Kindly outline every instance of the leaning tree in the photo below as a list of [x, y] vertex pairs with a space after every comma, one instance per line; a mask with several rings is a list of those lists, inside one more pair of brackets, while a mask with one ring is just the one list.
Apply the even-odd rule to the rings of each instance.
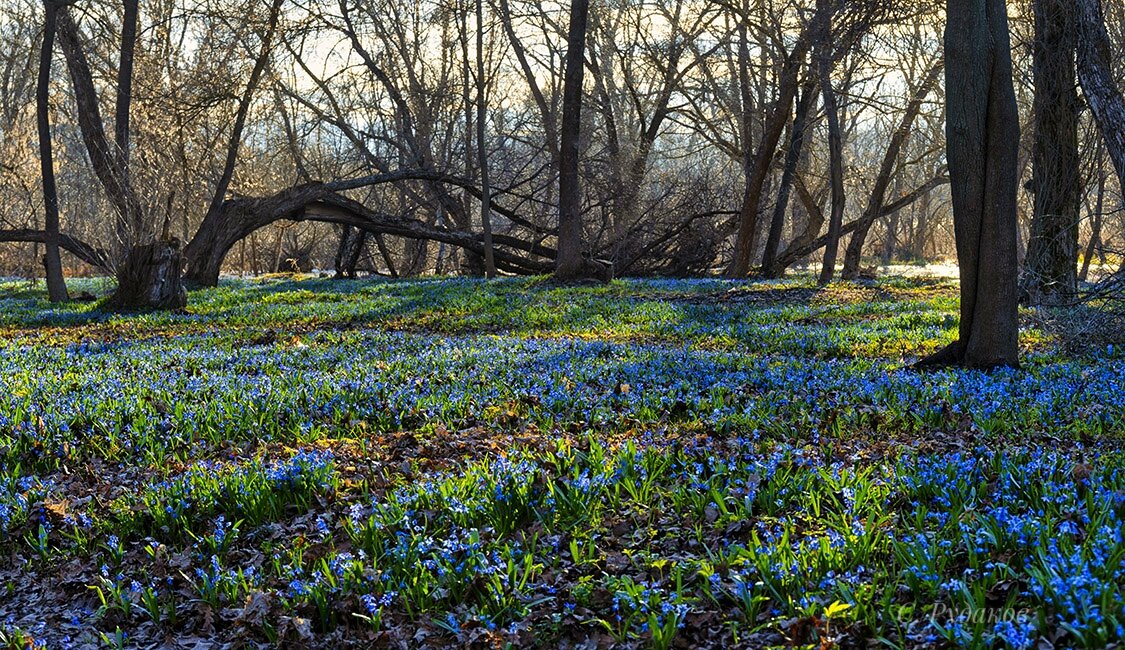
[[1107, 32], [1104, 11], [1100, 0], [1077, 0], [1078, 6], [1078, 74], [1083, 92], [1099, 129], [1121, 185], [1122, 193], [1125, 194], [1125, 97], [1115, 83], [1112, 67], [1113, 47]]

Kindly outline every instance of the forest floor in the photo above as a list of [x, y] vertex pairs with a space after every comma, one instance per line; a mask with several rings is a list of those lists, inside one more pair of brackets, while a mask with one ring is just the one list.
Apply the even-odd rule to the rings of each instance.
[[558, 288], [540, 280], [333, 281], [314, 279], [235, 281], [192, 293], [185, 313], [112, 315], [90, 302], [50, 307], [38, 287], [0, 284], [0, 647], [516, 647], [623, 648], [1107, 647], [1125, 640], [1125, 356], [1109, 345], [1069, 353], [1027, 313], [1022, 371], [915, 373], [909, 363], [952, 339], [957, 326], [955, 280], [903, 277], [817, 288], [808, 278], [775, 282], [625, 280], [598, 287]]

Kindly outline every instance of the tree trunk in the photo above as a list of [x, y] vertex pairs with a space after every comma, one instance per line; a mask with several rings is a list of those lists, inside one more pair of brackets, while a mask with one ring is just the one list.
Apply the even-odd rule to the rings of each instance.
[[349, 277], [353, 279], [357, 277], [357, 268], [362, 257], [367, 248], [368, 232], [359, 229], [353, 239], [353, 242], [344, 261], [345, 270]]
[[831, 210], [829, 220], [828, 238], [818, 283], [823, 286], [830, 282], [835, 272], [846, 200], [843, 177], [844, 173], [843, 164], [842, 136], [837, 99], [832, 87], [830, 62], [826, 54], [822, 54], [819, 58], [821, 85], [828, 125], [830, 156]]
[[778, 269], [777, 256], [794, 180], [804, 148], [805, 136], [809, 121], [809, 115], [814, 105], [817, 96], [815, 75], [813, 77], [805, 86], [795, 109], [789, 148], [786, 158], [777, 200], [768, 232], [762, 267], [764, 276], [768, 278], [778, 278], [785, 269]]
[[[880, 259], [883, 266], [889, 266], [895, 258], [898, 248], [898, 238], [900, 226], [900, 211], [895, 211], [889, 216]], [[896, 195], [901, 195], [902, 175], [896, 176], [894, 191]]]
[[563, 102], [560, 135], [559, 212], [558, 254], [556, 261], [555, 278], [561, 281], [572, 281], [589, 276], [584, 248], [581, 197], [579, 181], [579, 168], [581, 117], [584, 71], [585, 46], [588, 18], [589, 0], [573, 0], [571, 5], [563, 86]]
[[366, 245], [367, 233], [345, 224], [342, 229], [340, 240], [334, 260], [335, 270], [334, 279], [353, 279], [357, 277], [357, 268], [359, 260]]
[[[124, 0], [118, 75], [118, 85], [115, 105], [114, 142], [121, 172], [127, 183], [132, 178], [129, 169], [130, 149], [130, 117], [132, 101], [132, 91], [139, 13], [139, 0]], [[153, 234], [153, 225], [146, 222], [143, 211], [137, 210], [127, 217], [132, 220], [124, 223], [119, 235], [122, 242], [130, 241], [136, 243], [147, 241]]]
[[37, 120], [45, 215], [45, 254], [44, 261], [49, 301], [54, 302], [66, 302], [69, 298], [62, 269], [60, 250], [60, 223], [57, 189], [55, 179], [49, 107], [50, 76], [52, 55], [57, 26], [58, 8], [52, 0], [45, 0], [45, 22], [37, 88]]
[[476, 74], [477, 91], [476, 140], [482, 197], [480, 212], [483, 236], [485, 273], [488, 278], [494, 278], [497, 274], [495, 262], [491, 218], [491, 210], [492, 194], [489, 176], [489, 166], [486, 136], [487, 106], [486, 101], [487, 86], [485, 77], [483, 0], [476, 0]]
[[179, 309], [186, 305], [186, 294], [182, 281], [182, 257], [178, 240], [173, 239], [132, 247], [126, 259], [117, 272], [118, 287], [110, 301], [115, 308], [128, 310], [137, 309]]
[[112, 144], [108, 139], [101, 119], [98, 98], [89, 62], [83, 49], [77, 24], [64, 8], [58, 14], [59, 34], [78, 105], [78, 120], [84, 143], [98, 177], [117, 211], [117, 231], [121, 253], [116, 256], [118, 286], [109, 304], [120, 309], [172, 309], [182, 307], [187, 299], [181, 280], [182, 260], [179, 241], [150, 241], [154, 234], [154, 225], [145, 213], [129, 172], [129, 115], [132, 98], [132, 80], [139, 8], [137, 0], [125, 0], [115, 108], [115, 136]]
[[954, 364], [973, 368], [1018, 367], [1017, 251], [1016, 246], [1019, 125], [1016, 100], [1013, 86], [1010, 40], [1005, 0], [947, 0], [947, 23], [945, 36], [947, 108], [947, 155], [950, 174], [961, 289], [959, 340], [918, 363], [920, 368]]
[[[733, 258], [726, 275], [732, 278], [744, 278], [749, 274], [757, 246], [759, 210], [765, 184], [789, 115], [789, 108], [793, 103], [799, 87], [798, 75], [808, 50], [807, 36], [802, 34], [785, 64], [779, 83], [779, 95], [772, 107], [757, 152], [752, 156], [752, 163], [746, 167], [746, 177]], [[751, 157], [748, 150], [746, 156]]]
[[[1090, 267], [1095, 253], [1102, 249], [1101, 239], [1104, 219], [1104, 203], [1107, 177], [1102, 162], [1101, 146], [1099, 142], [1098, 152], [1096, 156], [1096, 162], [1099, 174], [1095, 202], [1091, 216], [1092, 222], [1090, 238], [1084, 256], [1081, 270], [1078, 279], [1083, 282], [1088, 281]], [[1104, 265], [1104, 250], [1102, 254]]]
[[[83, 143], [95, 173], [116, 213], [116, 232], [115, 261], [122, 262], [137, 233], [131, 232], [137, 224], [143, 223], [141, 202], [131, 182], [125, 161], [116, 143], [108, 139], [102, 119], [100, 105], [91, 67], [82, 44], [78, 26], [65, 5], [58, 8], [58, 37], [72, 83], [77, 111], [77, 120]], [[127, 111], [131, 93], [123, 91], [117, 96], [117, 112]], [[121, 75], [130, 71], [126, 68], [119, 71], [117, 83], [120, 88], [128, 89], [129, 83]], [[127, 27], [122, 28], [123, 39], [130, 36]], [[127, 41], [123, 40], [123, 49], [132, 47]]]
[[1031, 187], [1034, 197], [1034, 209], [1024, 271], [1023, 288], [1032, 304], [1062, 305], [1072, 303], [1077, 291], [1078, 231], [1081, 199], [1081, 181], [1079, 177], [1078, 122], [1079, 107], [1076, 80], [1077, 21], [1074, 0], [1034, 0], [1036, 34], [1033, 45], [1034, 111], [1033, 177]]
[[1112, 161], [1121, 186], [1122, 196], [1125, 196], [1125, 98], [1115, 84], [1112, 65], [1113, 48], [1107, 32], [1100, 0], [1077, 0], [1079, 29], [1078, 42], [1078, 74], [1085, 98], [1101, 131], [1104, 143]]

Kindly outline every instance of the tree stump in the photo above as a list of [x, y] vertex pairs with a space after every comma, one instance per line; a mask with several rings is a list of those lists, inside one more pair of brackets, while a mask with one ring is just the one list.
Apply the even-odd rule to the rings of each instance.
[[118, 288], [109, 301], [111, 306], [118, 309], [135, 310], [157, 309], [164, 310], [183, 308], [186, 304], [186, 293], [181, 276], [183, 261], [179, 240], [174, 239], [135, 246], [129, 252], [124, 263], [117, 271]]

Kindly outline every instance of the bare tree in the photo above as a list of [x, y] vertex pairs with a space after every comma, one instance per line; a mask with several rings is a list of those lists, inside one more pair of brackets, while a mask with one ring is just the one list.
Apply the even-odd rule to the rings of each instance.
[[818, 284], [824, 285], [831, 281], [835, 270], [846, 202], [844, 182], [843, 137], [840, 121], [840, 111], [836, 93], [832, 84], [832, 61], [830, 55], [831, 14], [826, 11], [828, 0], [818, 0], [818, 28], [820, 32], [818, 37], [817, 62], [825, 110], [827, 117], [830, 159], [831, 212], [829, 218], [828, 238], [822, 263], [822, 268], [818, 278]]
[[43, 38], [36, 97], [38, 133], [45, 215], [45, 255], [44, 260], [49, 300], [54, 303], [68, 301], [68, 293], [62, 269], [59, 242], [60, 232], [58, 196], [55, 178], [49, 103], [52, 56], [58, 20], [58, 5], [52, 0], [44, 0], [45, 12]]
[[489, 175], [489, 160], [486, 136], [487, 132], [487, 86], [484, 45], [485, 28], [483, 6], [483, 0], [476, 0], [475, 6], [476, 30], [476, 75], [477, 79], [476, 116], [476, 140], [482, 197], [480, 210], [484, 252], [484, 264], [487, 277], [492, 278], [497, 274], [495, 262], [491, 216], [492, 193]]
[[939, 57], [929, 68], [922, 80], [911, 90], [909, 103], [905, 110], [899, 123], [894, 131], [873, 184], [866, 207], [847, 248], [842, 273], [843, 279], [852, 280], [859, 276], [862, 254], [867, 236], [871, 227], [882, 214], [885, 206], [887, 193], [900, 163], [900, 155], [904, 145], [912, 133], [914, 123], [921, 111], [926, 98], [938, 84], [945, 64]]
[[582, 98], [585, 63], [585, 45], [588, 21], [589, 0], [573, 0], [570, 10], [570, 20], [567, 41], [566, 65], [560, 131], [559, 215], [558, 252], [554, 277], [563, 281], [571, 281], [588, 275], [585, 257], [582, 215], [582, 201], [579, 183], [579, 170]]
[[810, 40], [806, 29], [802, 31], [797, 41], [786, 55], [779, 81], [779, 93], [768, 113], [756, 154], [747, 153], [746, 177], [732, 261], [726, 272], [728, 277], [741, 278], [749, 274], [757, 246], [759, 210], [765, 184], [789, 115], [789, 110], [799, 89], [799, 74], [810, 47]]
[[60, 37], [78, 106], [78, 120], [84, 142], [95, 171], [116, 211], [118, 246], [114, 261], [118, 286], [112, 302], [121, 308], [172, 308], [184, 306], [186, 295], [181, 284], [179, 242], [153, 242], [154, 225], [142, 206], [129, 170], [129, 135], [128, 116], [132, 100], [133, 57], [137, 32], [136, 26], [137, 14], [136, 0], [126, 0], [125, 17], [121, 32], [121, 57], [117, 77], [117, 92], [115, 114], [118, 118], [113, 143], [107, 138], [102, 120], [92, 70], [76, 23], [67, 8], [60, 10], [58, 18]]

